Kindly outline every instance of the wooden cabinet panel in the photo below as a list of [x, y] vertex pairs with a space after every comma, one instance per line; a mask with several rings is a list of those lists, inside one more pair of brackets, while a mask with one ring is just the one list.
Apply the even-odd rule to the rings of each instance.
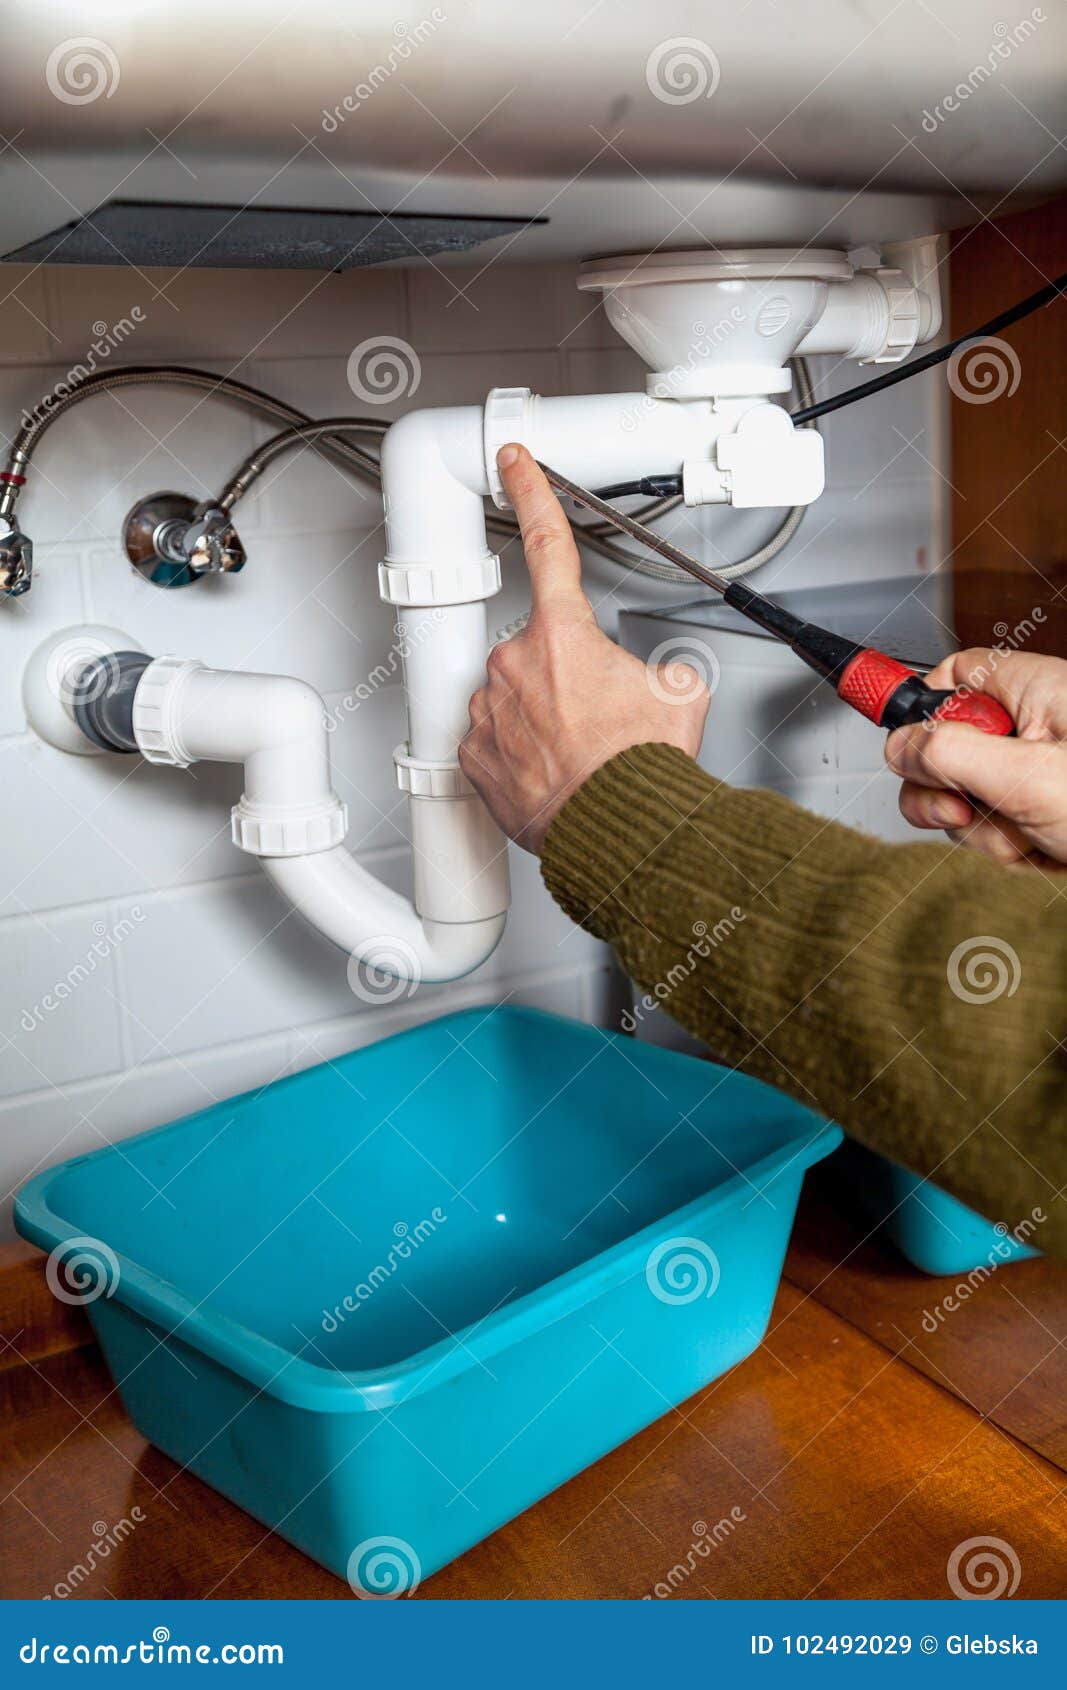
[[[965, 644], [982, 644], [1004, 637], [996, 625], [1013, 627], [1039, 606], [1047, 618], [1025, 645], [1067, 656], [1067, 301], [1062, 298], [1006, 331], [999, 346], [981, 348], [955, 366], [951, 407], [952, 467], [952, 553], [957, 627]], [[954, 237], [949, 268], [950, 332], [960, 334], [1034, 291], [1067, 269], [1067, 196], [1053, 202], [962, 231]]]

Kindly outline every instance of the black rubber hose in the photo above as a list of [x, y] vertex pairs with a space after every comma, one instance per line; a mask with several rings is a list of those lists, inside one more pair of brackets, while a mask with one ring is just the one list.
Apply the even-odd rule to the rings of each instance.
[[657, 498], [669, 497], [682, 492], [682, 477], [677, 474], [664, 475], [643, 477], [629, 482], [618, 483], [594, 490], [599, 498], [608, 500], [625, 496], [642, 495]]

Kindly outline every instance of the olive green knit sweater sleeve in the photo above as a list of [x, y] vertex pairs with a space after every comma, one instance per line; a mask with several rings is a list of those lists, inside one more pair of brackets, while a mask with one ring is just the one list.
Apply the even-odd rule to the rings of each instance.
[[887, 844], [817, 817], [773, 793], [734, 789], [709, 777], [686, 755], [666, 745], [643, 745], [614, 757], [570, 798], [549, 829], [542, 856], [543, 879], [572, 919], [613, 945], [622, 965], [648, 995], [634, 1015], [660, 1005], [722, 1060], [768, 1080], [843, 1125], [854, 1137], [927, 1176], [984, 1215], [1013, 1227], [1039, 1209], [1036, 1241], [1046, 1252], [1067, 1253], [1067, 1087], [1067, 904], [1055, 880], [1035, 871], [1004, 869], [969, 851], [933, 843]]

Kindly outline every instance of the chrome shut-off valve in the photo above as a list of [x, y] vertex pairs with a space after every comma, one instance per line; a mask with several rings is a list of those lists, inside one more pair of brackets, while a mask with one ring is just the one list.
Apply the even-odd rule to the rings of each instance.
[[32, 584], [33, 544], [29, 537], [18, 528], [15, 515], [19, 492], [24, 481], [24, 454], [13, 449], [9, 457], [7, 470], [0, 471], [0, 598], [18, 596], [28, 591]]
[[203, 575], [236, 572], [247, 562], [246, 552], [227, 511], [216, 505], [197, 502], [188, 495], [170, 492], [153, 495], [138, 502], [126, 518], [123, 534], [125, 553], [139, 574], [156, 585], [169, 588], [187, 585]]
[[32, 568], [33, 548], [32, 541], [15, 526], [10, 526], [5, 518], [0, 517], [0, 596], [15, 597], [28, 591], [32, 583]]

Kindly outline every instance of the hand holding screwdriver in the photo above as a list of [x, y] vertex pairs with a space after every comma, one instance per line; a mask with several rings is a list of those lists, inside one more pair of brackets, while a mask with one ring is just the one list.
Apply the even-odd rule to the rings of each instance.
[[1016, 725], [1016, 737], [987, 740], [957, 731], [949, 720], [933, 734], [921, 726], [906, 726], [890, 734], [886, 747], [887, 764], [903, 779], [899, 808], [907, 821], [923, 830], [944, 830], [949, 837], [1002, 863], [1061, 868], [1067, 861], [1067, 661], [1030, 652], [973, 649], [959, 652], [941, 662], [926, 679], [931, 688], [982, 687], [972, 695], [1001, 703]]
[[[606, 638], [581, 587], [580, 560], [567, 519], [526, 450], [510, 445], [498, 457], [507, 492], [523, 527], [536, 607], [527, 627], [490, 656], [488, 682], [471, 698], [471, 732], [460, 748], [460, 763], [502, 829], [537, 852], [558, 808], [603, 763], [630, 746], [666, 742], [698, 755], [709, 697], [695, 672], [675, 697], [661, 684], [651, 685], [647, 665]], [[1014, 840], [1011, 860], [1067, 862], [1067, 662], [1026, 653], [970, 651], [938, 665], [923, 683], [939, 693], [970, 685], [1002, 706], [1017, 725], [1017, 737], [980, 735], [941, 718], [934, 732], [922, 723], [897, 729], [886, 741], [887, 760], [904, 781], [900, 807], [908, 820], [924, 828], [949, 828], [969, 846], [999, 858]], [[977, 816], [961, 792], [968, 791], [994, 815]]]
[[975, 726], [983, 733], [1004, 737], [1014, 732], [1014, 721], [997, 701], [964, 687], [948, 690], [932, 689], [917, 672], [873, 647], [861, 647], [816, 624], [805, 622], [739, 581], [729, 581], [638, 520], [619, 511], [603, 499], [539, 461], [537, 465], [551, 485], [720, 594], [725, 602], [788, 646], [823, 679], [832, 684], [841, 699], [877, 725], [890, 729], [930, 718]]

